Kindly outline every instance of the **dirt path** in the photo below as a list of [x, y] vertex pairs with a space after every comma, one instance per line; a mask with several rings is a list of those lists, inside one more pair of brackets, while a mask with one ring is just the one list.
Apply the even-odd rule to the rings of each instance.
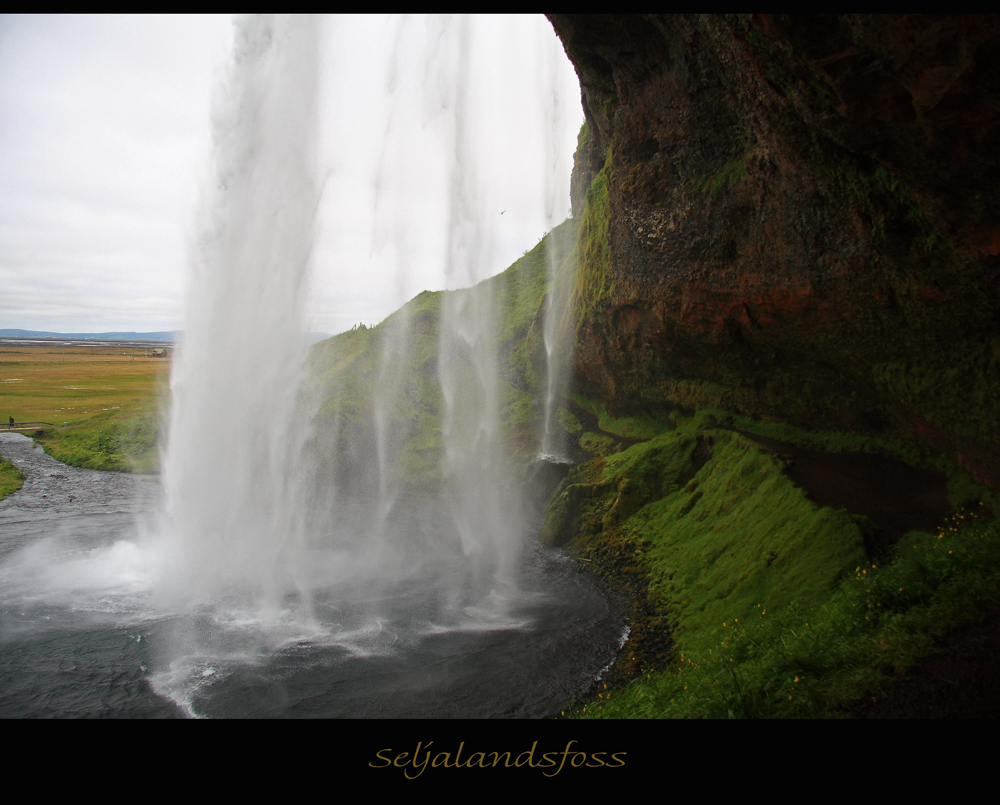
[[872, 559], [881, 559], [903, 534], [911, 530], [934, 531], [953, 511], [947, 497], [947, 478], [944, 473], [916, 468], [891, 455], [858, 452], [836, 453], [806, 449], [790, 443], [739, 431], [765, 449], [778, 454], [787, 461], [786, 475], [818, 505], [846, 509], [849, 513], [868, 517], [876, 528], [862, 529], [868, 554]]

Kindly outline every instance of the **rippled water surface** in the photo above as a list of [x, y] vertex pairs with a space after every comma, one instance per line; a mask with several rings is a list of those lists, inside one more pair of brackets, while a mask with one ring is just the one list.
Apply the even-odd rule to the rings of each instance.
[[[539, 717], [555, 713], [566, 701], [580, 695], [613, 659], [622, 635], [623, 610], [563, 555], [528, 546], [516, 579], [506, 585], [494, 584], [477, 595], [459, 594], [441, 580], [464, 572], [458, 564], [443, 560], [416, 564], [414, 571], [381, 584], [345, 582], [317, 590], [307, 603], [290, 596], [282, 605], [263, 612], [238, 598], [184, 607], [159, 595], [163, 571], [151, 533], [161, 493], [157, 479], [71, 468], [53, 460], [24, 436], [1, 434], [0, 450], [26, 473], [24, 488], [0, 503], [0, 716], [15, 717]], [[436, 528], [424, 512], [416, 529]], [[318, 550], [318, 564], [330, 558]]]

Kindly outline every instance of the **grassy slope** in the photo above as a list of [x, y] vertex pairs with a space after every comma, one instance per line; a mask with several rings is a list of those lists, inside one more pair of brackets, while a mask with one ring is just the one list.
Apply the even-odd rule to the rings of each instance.
[[[498, 356], [498, 389], [503, 441], [515, 461], [524, 461], [537, 453], [544, 379], [538, 367], [543, 353], [540, 310], [547, 287], [550, 259], [554, 254], [564, 268], [569, 267], [576, 235], [576, 222], [570, 219], [559, 226], [507, 270], [469, 290], [446, 292], [423, 292], [376, 327], [352, 330], [315, 345], [311, 357], [318, 411], [317, 429], [320, 452], [336, 470], [341, 484], [362, 489], [388, 481], [416, 489], [431, 490], [440, 487], [442, 450], [441, 434], [443, 401], [437, 376], [441, 313], [447, 294], [490, 293], [498, 311], [494, 341], [490, 346]], [[461, 358], [456, 371], [473, 373], [472, 363]], [[390, 466], [379, 469], [377, 455], [390, 456]], [[379, 445], [380, 432], [390, 443]], [[381, 419], [384, 427], [376, 428], [376, 419]]]
[[[583, 501], [577, 507], [553, 505], [545, 528], [558, 531], [558, 518], [576, 518], [570, 550], [606, 569], [621, 583], [624, 572], [643, 576], [644, 585], [632, 585], [673, 628], [674, 649], [657, 657], [630, 657], [628, 647], [618, 663], [645, 662], [633, 683], [572, 707], [573, 714], [604, 717], [832, 716], [864, 694], [888, 684], [885, 672], [903, 672], [930, 649], [933, 636], [975, 615], [977, 603], [1000, 592], [1000, 524], [989, 515], [998, 498], [927, 454], [915, 462], [950, 470], [952, 503], [963, 508], [935, 534], [911, 532], [902, 539], [888, 564], [878, 568], [866, 560], [860, 529], [847, 512], [814, 505], [783, 473], [781, 461], [738, 433], [717, 426], [718, 422], [816, 448], [850, 450], [874, 446], [845, 434], [816, 434], [747, 420], [718, 411], [704, 411], [690, 418], [674, 415], [672, 423], [643, 418], [610, 419], [602, 412], [600, 428], [623, 435], [643, 433], [648, 440], [575, 469], [573, 477], [585, 491], [564, 490], [563, 498]], [[708, 445], [712, 456], [695, 472], [695, 458], [705, 456]], [[972, 501], [974, 491], [988, 503], [985, 508]]]

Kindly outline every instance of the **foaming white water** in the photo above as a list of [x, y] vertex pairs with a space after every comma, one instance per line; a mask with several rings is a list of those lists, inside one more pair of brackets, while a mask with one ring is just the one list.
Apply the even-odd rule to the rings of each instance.
[[63, 540], [53, 537], [36, 541], [7, 557], [0, 568], [0, 589], [5, 600], [16, 606], [41, 603], [46, 605], [65, 606], [80, 611], [103, 613], [140, 613], [158, 575], [158, 565], [155, 558], [133, 540], [120, 539], [108, 546], [81, 549], [77, 547], [70, 548]]
[[302, 306], [319, 195], [316, 159], [316, 108], [319, 47], [317, 22], [309, 17], [253, 17], [237, 22], [233, 59], [225, 88], [215, 97], [212, 116], [214, 182], [205, 196], [187, 296], [184, 336], [171, 379], [172, 403], [168, 443], [163, 458], [165, 499], [164, 530], [168, 554], [167, 591], [172, 598], [207, 601], [233, 594], [251, 599], [257, 606], [275, 606], [289, 586], [294, 589], [303, 536], [302, 447], [310, 423], [299, 407], [307, 344], [302, 328]]

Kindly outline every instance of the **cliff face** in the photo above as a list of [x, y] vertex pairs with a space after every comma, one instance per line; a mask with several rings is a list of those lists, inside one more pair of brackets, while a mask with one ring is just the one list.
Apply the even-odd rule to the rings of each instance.
[[995, 487], [1000, 483], [1000, 16], [778, 16], [549, 16], [580, 76], [586, 123], [573, 182], [574, 213], [583, 217], [577, 285], [578, 327], [577, 371], [582, 385], [617, 411], [714, 405], [818, 429], [843, 428], [916, 440], [954, 458], [975, 477]]

